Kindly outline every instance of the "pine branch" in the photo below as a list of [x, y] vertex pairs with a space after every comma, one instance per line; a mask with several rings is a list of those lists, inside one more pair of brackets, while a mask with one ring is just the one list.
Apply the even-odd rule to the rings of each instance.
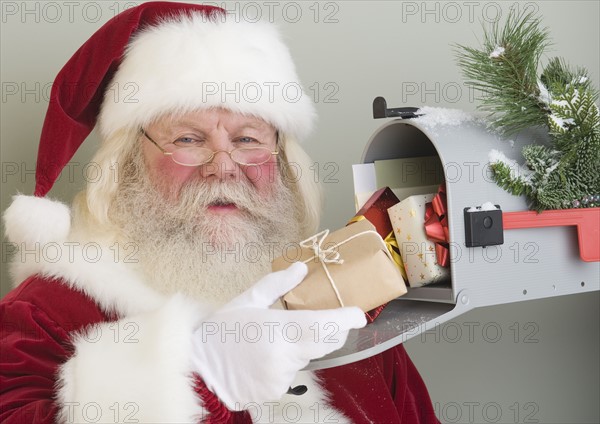
[[551, 145], [547, 146], [533, 144], [523, 148], [522, 152], [525, 163], [524, 171], [520, 175], [513, 170], [520, 169], [518, 164], [496, 151], [490, 152], [490, 161], [497, 184], [513, 194], [527, 196], [530, 207], [537, 210], [554, 209], [594, 205], [600, 192], [600, 114], [597, 104], [598, 92], [592, 85], [584, 68], [571, 69], [560, 57], [551, 59], [538, 79], [537, 72], [544, 49], [550, 44], [548, 32], [532, 14], [517, 15], [512, 12], [501, 29], [498, 23], [484, 30], [484, 41], [479, 49], [458, 45], [457, 60], [469, 85], [482, 92], [478, 109], [487, 111], [492, 126], [506, 137], [530, 127], [543, 125], [548, 128]]
[[497, 21], [489, 30], [484, 29], [484, 42], [480, 50], [457, 44], [457, 62], [462, 68], [466, 83], [482, 93], [479, 109], [487, 112], [493, 126], [507, 137], [530, 126], [546, 125], [546, 104], [540, 97], [537, 75], [537, 70], [540, 58], [544, 50], [549, 45], [547, 29], [540, 29], [540, 20], [533, 17], [531, 13], [518, 15], [511, 12], [506, 25], [501, 30]]
[[510, 168], [506, 164], [499, 162], [500, 163], [491, 164], [491, 167], [494, 172], [493, 177], [498, 185], [511, 193], [511, 194], [519, 196], [524, 194], [529, 196], [532, 192], [532, 188], [525, 179], [519, 176], [514, 176]]
[[530, 14], [518, 15], [511, 13], [502, 29], [497, 23], [488, 30], [484, 29], [484, 41], [480, 50], [458, 45], [457, 60], [469, 84], [484, 94], [478, 108], [487, 111], [492, 126], [507, 136], [532, 126], [545, 125], [549, 130], [550, 146], [532, 144], [524, 147], [522, 153], [525, 160], [525, 170], [520, 175], [513, 170], [520, 169], [518, 164], [497, 151], [490, 152], [490, 161], [497, 184], [516, 195], [526, 195], [531, 208], [538, 210], [600, 205], [600, 113], [597, 104], [598, 92], [592, 85], [584, 68], [571, 69], [560, 57], [551, 59], [538, 79], [537, 72], [542, 53], [549, 44], [548, 30], [542, 28], [539, 19]]

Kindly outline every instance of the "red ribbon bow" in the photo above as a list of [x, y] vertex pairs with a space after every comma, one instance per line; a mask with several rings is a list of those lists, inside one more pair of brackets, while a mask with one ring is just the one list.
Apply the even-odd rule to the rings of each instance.
[[438, 189], [437, 193], [432, 200], [432, 202], [426, 203], [425, 210], [425, 230], [427, 238], [435, 243], [435, 249], [437, 262], [440, 266], [445, 267], [449, 266], [449, 251], [448, 247], [449, 239], [449, 235], [447, 215], [447, 207], [445, 185], [441, 184]]

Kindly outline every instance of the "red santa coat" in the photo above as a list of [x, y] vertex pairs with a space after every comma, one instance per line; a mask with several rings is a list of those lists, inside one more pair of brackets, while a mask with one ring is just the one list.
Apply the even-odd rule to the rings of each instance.
[[[100, 422], [209, 423], [275, 422], [437, 423], [426, 388], [402, 345], [357, 363], [315, 372], [301, 372], [294, 384], [305, 384], [309, 391], [301, 396], [286, 395], [278, 401], [245, 406], [246, 412], [231, 412], [208, 390], [190, 366], [191, 335], [206, 312], [194, 302], [179, 295], [166, 298], [148, 288], [128, 266], [111, 258], [107, 250], [93, 261], [85, 253], [86, 245], [65, 243], [68, 234], [51, 234], [52, 241], [39, 235], [28, 211], [46, 199], [35, 199], [32, 206], [29, 200], [13, 202], [11, 213], [5, 214], [9, 238], [27, 250], [33, 261], [16, 261], [12, 273], [25, 280], [0, 302], [1, 335], [0, 378], [0, 423]], [[65, 210], [61, 204], [43, 204], [51, 210], [42, 227], [52, 228], [53, 216], [60, 222]], [[65, 247], [60, 257], [35, 254], [35, 243]]]

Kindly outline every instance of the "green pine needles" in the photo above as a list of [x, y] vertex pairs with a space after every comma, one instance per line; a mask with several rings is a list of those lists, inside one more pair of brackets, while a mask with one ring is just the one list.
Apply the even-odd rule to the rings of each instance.
[[518, 15], [511, 13], [502, 29], [497, 23], [484, 30], [484, 41], [480, 49], [457, 45], [457, 60], [466, 79], [466, 83], [482, 93], [478, 109], [488, 112], [489, 124], [506, 137], [530, 127], [546, 126], [551, 140], [549, 145], [528, 145], [521, 150], [526, 164], [521, 166], [496, 151], [490, 152], [490, 161], [496, 183], [515, 195], [526, 195], [531, 209], [541, 210], [600, 206], [600, 114], [597, 104], [598, 92], [592, 85], [584, 68], [573, 70], [560, 58], [551, 59], [538, 78], [538, 70], [543, 52], [550, 45], [548, 29], [541, 28], [541, 21], [530, 13]]

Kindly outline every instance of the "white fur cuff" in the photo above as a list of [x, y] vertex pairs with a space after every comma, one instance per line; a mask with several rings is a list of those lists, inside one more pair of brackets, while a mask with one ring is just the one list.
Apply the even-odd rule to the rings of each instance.
[[74, 340], [75, 353], [60, 369], [60, 382], [58, 397], [61, 408], [61, 422], [97, 422], [106, 423], [122, 422], [125, 416], [132, 422], [173, 423], [196, 423], [205, 413], [200, 400], [195, 394], [189, 358], [191, 354], [191, 337], [199, 319], [199, 314], [195, 306], [180, 296], [175, 296], [158, 310], [133, 317], [127, 317], [112, 323], [105, 323], [89, 328]]

